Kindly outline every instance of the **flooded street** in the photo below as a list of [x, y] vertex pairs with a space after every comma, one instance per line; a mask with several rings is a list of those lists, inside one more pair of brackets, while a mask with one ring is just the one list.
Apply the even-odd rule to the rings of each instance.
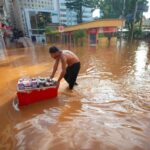
[[[19, 112], [15, 111], [12, 106], [12, 102], [16, 97], [16, 87], [17, 81], [20, 77], [33, 76], [49, 76], [51, 72], [53, 63], [54, 62], [50, 57], [48, 51], [49, 45], [32, 48], [12, 49], [4, 51], [0, 50], [0, 136], [0, 150], [84, 150], [150, 150], [150, 45], [143, 41], [139, 42], [135, 41], [131, 45], [123, 40], [121, 47], [118, 41], [118, 46], [102, 47], [71, 47], [70, 49], [78, 55], [81, 61], [82, 66], [78, 80], [79, 86], [76, 86], [72, 92], [67, 89], [67, 85], [65, 81], [62, 81], [59, 91], [58, 97], [52, 100], [44, 101], [27, 106], [21, 108]], [[68, 46], [60, 46], [64, 49], [68, 49]]]

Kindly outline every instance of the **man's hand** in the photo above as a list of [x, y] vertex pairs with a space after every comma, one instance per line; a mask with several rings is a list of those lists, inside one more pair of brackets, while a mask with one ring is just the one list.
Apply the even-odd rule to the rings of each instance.
[[50, 79], [53, 79], [55, 77], [51, 75], [50, 74]]
[[57, 86], [59, 89], [60, 83], [60, 81], [57, 81]]

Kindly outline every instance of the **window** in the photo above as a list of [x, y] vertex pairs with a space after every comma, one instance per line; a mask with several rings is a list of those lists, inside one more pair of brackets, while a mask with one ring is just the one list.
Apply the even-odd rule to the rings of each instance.
[[83, 16], [83, 18], [89, 18], [89, 16]]
[[61, 6], [66, 6], [65, 3], [61, 3]]
[[66, 15], [64, 14], [59, 15], [62, 17], [66, 17]]
[[62, 19], [61, 22], [66, 22], [68, 20]]
[[66, 11], [66, 9], [60, 9], [60, 11]]
[[40, 29], [45, 29], [45, 28], [48, 24], [52, 22], [51, 19], [51, 13], [47, 12], [39, 12], [37, 13], [33, 11], [30, 11], [29, 14], [31, 26], [31, 28], [35, 30]]

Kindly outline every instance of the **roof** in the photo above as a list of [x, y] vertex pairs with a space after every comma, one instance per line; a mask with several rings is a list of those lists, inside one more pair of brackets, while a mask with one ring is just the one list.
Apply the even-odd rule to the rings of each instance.
[[69, 26], [64, 28], [64, 32], [66, 32], [82, 29], [88, 29], [92, 28], [105, 27], [119, 27], [124, 26], [125, 20], [121, 19], [102, 19], [100, 20], [93, 21], [89, 22], [83, 23], [77, 25]]

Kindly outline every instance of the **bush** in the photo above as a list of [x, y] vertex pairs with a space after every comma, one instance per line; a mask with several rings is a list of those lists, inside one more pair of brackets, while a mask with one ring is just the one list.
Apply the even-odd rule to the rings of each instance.
[[79, 39], [83, 38], [87, 35], [86, 34], [85, 30], [81, 29], [79, 30], [74, 31], [74, 36], [76, 40]]
[[138, 28], [137, 27], [134, 31], [134, 38], [138, 38], [138, 39], [143, 37], [142, 30]]

